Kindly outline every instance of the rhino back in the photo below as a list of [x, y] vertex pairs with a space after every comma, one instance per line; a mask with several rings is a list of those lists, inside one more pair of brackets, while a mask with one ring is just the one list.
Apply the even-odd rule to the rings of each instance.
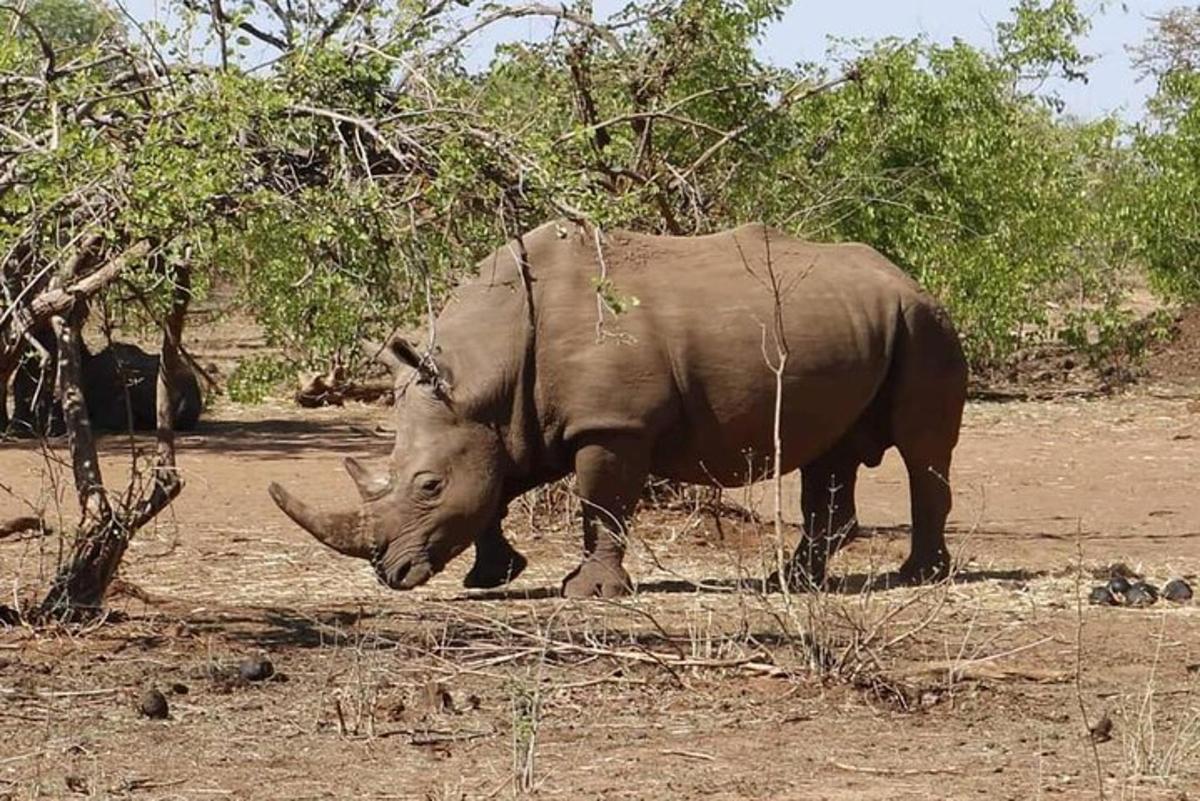
[[[482, 264], [480, 276], [438, 322], [476, 371], [488, 372], [502, 384], [525, 358], [535, 360], [534, 398], [542, 446], [549, 452], [569, 451], [572, 443], [595, 432], [626, 431], [654, 442], [653, 469], [658, 474], [685, 480], [741, 483], [773, 449], [776, 347], [776, 296], [786, 357], [783, 380], [784, 468], [793, 469], [817, 456], [854, 425], [877, 395], [887, 375], [904, 307], [932, 301], [901, 271], [868, 246], [809, 244], [755, 224], [704, 237], [658, 237], [617, 231], [606, 234], [598, 250], [594, 232], [563, 222], [537, 228], [525, 238], [536, 323], [534, 346], [525, 357], [525, 286], [509, 247]], [[633, 305], [617, 316], [598, 304], [596, 285], [603, 272], [607, 292]], [[474, 344], [464, 349], [457, 342], [468, 339]]]

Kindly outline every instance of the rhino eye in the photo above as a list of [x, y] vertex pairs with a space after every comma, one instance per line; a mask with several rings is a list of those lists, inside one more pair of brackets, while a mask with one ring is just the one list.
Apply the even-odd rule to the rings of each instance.
[[417, 479], [417, 486], [422, 495], [429, 497], [435, 497], [442, 491], [444, 484], [443, 480], [439, 477], [427, 474]]

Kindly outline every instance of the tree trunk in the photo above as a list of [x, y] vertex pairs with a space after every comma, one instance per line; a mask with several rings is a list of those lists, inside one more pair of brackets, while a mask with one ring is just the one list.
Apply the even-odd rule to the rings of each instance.
[[9, 376], [0, 370], [0, 437], [2, 437], [9, 427], [10, 423], [8, 412], [8, 388]]
[[75, 484], [83, 513], [78, 535], [69, 559], [62, 565], [39, 611], [43, 618], [72, 619], [98, 611], [134, 532], [146, 524], [171, 503], [183, 487], [175, 465], [173, 376], [179, 371], [180, 343], [190, 296], [190, 273], [185, 265], [178, 274], [171, 313], [164, 324], [157, 392], [156, 456], [149, 493], [119, 513], [112, 508], [103, 489], [97, 456], [80, 380], [79, 316], [73, 315], [69, 325], [56, 316], [53, 320], [59, 343], [59, 390], [68, 432], [68, 440], [75, 472]]
[[103, 486], [101, 471], [82, 387], [81, 366], [81, 342], [82, 310], [77, 307], [66, 321], [60, 315], [50, 318], [58, 343], [58, 373], [56, 387], [66, 426], [75, 487], [81, 510], [80, 532], [68, 561], [61, 566], [48, 595], [41, 606], [41, 615], [59, 618], [71, 617], [79, 612], [97, 608], [128, 542], [113, 512]]

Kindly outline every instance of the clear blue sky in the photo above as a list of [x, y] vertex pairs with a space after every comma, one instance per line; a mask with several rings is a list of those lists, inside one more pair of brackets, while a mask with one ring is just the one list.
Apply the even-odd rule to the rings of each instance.
[[[988, 46], [994, 41], [994, 23], [1006, 19], [1015, 0], [831, 0], [796, 0], [782, 21], [771, 30], [763, 44], [763, 53], [774, 63], [785, 65], [800, 60], [817, 59], [824, 53], [826, 36], [881, 38], [890, 35], [906, 37], [921, 33], [943, 43], [957, 37], [975, 45]], [[1139, 118], [1144, 100], [1153, 87], [1144, 81], [1138, 84], [1125, 47], [1142, 42], [1150, 31], [1149, 17], [1186, 3], [1182, 0], [1128, 0], [1109, 3], [1110, 9], [1098, 15], [1099, 0], [1079, 0], [1080, 8], [1092, 15], [1094, 26], [1082, 49], [1099, 59], [1090, 69], [1088, 85], [1074, 84], [1060, 88], [1071, 112], [1087, 118], [1123, 108], [1126, 118]]]
[[[875, 39], [890, 36], [907, 38], [922, 33], [941, 43], [956, 37], [985, 48], [992, 43], [995, 23], [1008, 17], [1008, 10], [1016, 0], [795, 0], [782, 21], [771, 28], [759, 48], [766, 59], [780, 65], [823, 60], [828, 36]], [[1096, 13], [1101, 0], [1079, 0], [1082, 8], [1093, 14], [1094, 28], [1083, 49], [1099, 58], [1090, 71], [1090, 83], [1059, 87], [1071, 113], [1088, 118], [1116, 110], [1128, 119], [1139, 118], [1144, 100], [1153, 87], [1144, 82], [1137, 83], [1125, 47], [1143, 41], [1150, 28], [1148, 17], [1187, 3], [1183, 0], [1114, 0], [1105, 14]], [[502, 23], [478, 35], [472, 43], [469, 61], [477, 67], [486, 63], [497, 41], [545, 36], [551, 25], [544, 20], [524, 19]], [[134, 16], [151, 19], [157, 6], [155, 0], [124, 0]], [[600, 14], [624, 4], [619, 0], [594, 0]]]

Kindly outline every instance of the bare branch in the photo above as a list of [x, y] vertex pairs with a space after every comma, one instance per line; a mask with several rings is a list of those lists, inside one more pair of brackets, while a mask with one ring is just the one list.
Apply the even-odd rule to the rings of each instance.
[[[502, 20], [538, 16], [550, 17], [568, 22], [593, 32], [606, 42], [618, 56], [624, 56], [625, 50], [617, 36], [607, 27], [588, 17], [572, 12], [565, 8], [535, 3], [499, 9], [477, 19], [448, 41], [428, 52], [424, 55], [423, 60], [428, 61], [434, 59], [456, 47], [479, 31]], [[408, 77], [403, 83], [407, 84]]]
[[44, 77], [47, 82], [54, 80], [58, 75], [56, 54], [49, 40], [36, 24], [32, 21], [24, 10], [10, 5], [0, 5], [0, 11], [6, 11], [12, 14], [27, 28], [32, 32], [41, 50], [46, 63], [44, 71]]
[[674, 180], [676, 185], [685, 181], [713, 157], [720, 149], [760, 124], [765, 117], [778, 113], [795, 104], [831, 90], [842, 84], [859, 79], [857, 71], [852, 70], [844, 75], [813, 87], [805, 81], [797, 83], [787, 90], [779, 100], [769, 109], [727, 133], [711, 146], [689, 167]]
[[152, 250], [149, 241], [142, 240], [127, 249], [118, 256], [66, 289], [57, 289], [49, 291], [38, 297], [29, 305], [33, 319], [39, 321], [47, 319], [53, 315], [66, 313], [79, 300], [89, 298], [116, 280], [130, 263], [146, 256]]
[[[288, 107], [292, 111], [350, 124], [361, 130], [384, 149], [400, 164], [412, 163], [412, 158], [401, 153], [378, 129], [372, 121], [345, 113], [304, 104], [294, 104]], [[432, 160], [434, 155], [416, 141], [409, 138], [405, 138], [406, 143], [425, 156]]]
[[371, 8], [376, 0], [343, 0], [342, 4], [322, 29], [318, 37], [318, 42], [324, 42], [350, 24], [359, 14]]
[[[282, 51], [287, 51], [291, 49], [291, 43], [269, 32], [262, 29], [248, 21], [242, 21], [237, 23], [236, 27], [258, 40], [275, 48]], [[234, 22], [218, 3], [205, 0], [184, 0], [184, 6], [190, 10], [196, 12], [206, 14], [222, 25], [228, 25]]]

